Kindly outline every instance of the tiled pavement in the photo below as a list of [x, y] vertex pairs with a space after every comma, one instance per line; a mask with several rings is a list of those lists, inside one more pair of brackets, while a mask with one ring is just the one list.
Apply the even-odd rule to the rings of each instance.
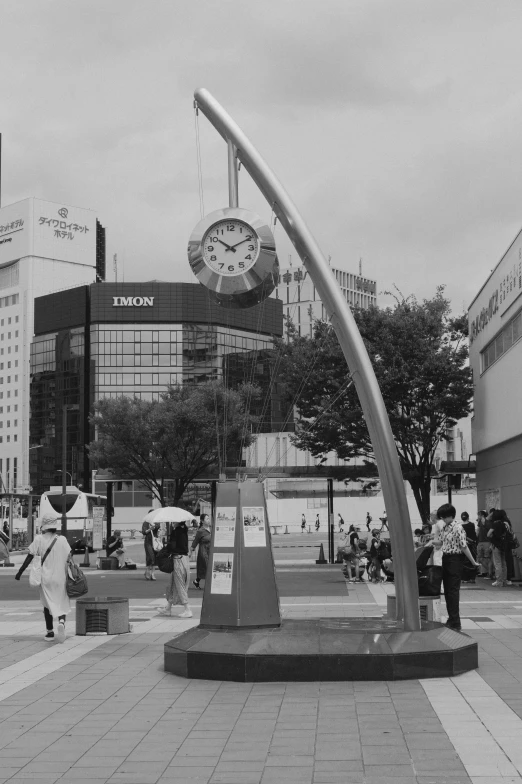
[[[37, 602], [0, 602], [0, 782], [80, 784], [175, 782], [179, 784], [259, 784], [294, 782], [301, 784], [505, 784], [522, 781], [522, 595], [519, 589], [464, 591], [462, 607], [468, 633], [480, 642], [480, 667], [478, 672], [450, 679], [379, 683], [241, 684], [185, 680], [163, 672], [163, 643], [197, 622], [197, 610], [193, 621], [156, 618], [154, 603], [131, 599], [132, 634], [115, 637], [70, 637], [63, 646], [46, 644], [42, 639], [42, 614]], [[380, 615], [387, 599], [383, 588], [356, 585], [343, 597], [284, 597], [282, 604], [286, 617]]]

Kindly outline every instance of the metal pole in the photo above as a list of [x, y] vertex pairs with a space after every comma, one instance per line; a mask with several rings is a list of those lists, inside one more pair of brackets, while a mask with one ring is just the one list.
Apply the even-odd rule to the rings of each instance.
[[452, 502], [452, 493], [451, 480], [451, 476], [449, 473], [447, 476], [447, 485], [448, 503], [451, 504]]
[[329, 559], [329, 563], [332, 564], [335, 562], [334, 549], [334, 520], [333, 497], [333, 478], [327, 478], [328, 511], [328, 539]]
[[107, 520], [106, 541], [106, 556], [109, 557], [109, 549], [108, 545], [109, 539], [112, 535], [112, 519], [113, 497], [113, 482], [106, 482], [106, 516]]
[[227, 143], [232, 142], [237, 150], [237, 156], [267, 200], [289, 237], [309, 273], [329, 316], [345, 357], [360, 400], [372, 443], [379, 472], [387, 514], [390, 522], [390, 534], [396, 571], [397, 618], [403, 619], [405, 631], [421, 630], [418, 599], [418, 586], [410, 519], [403, 479], [392, 431], [380, 389], [363, 341], [348, 305], [326, 259], [296, 207], [275, 175], [245, 134], [207, 90], [199, 88], [194, 95], [196, 104]]
[[67, 407], [64, 403], [62, 407], [62, 504], [61, 527], [61, 535], [66, 537], [67, 527], [66, 500], [67, 486], [67, 474], [66, 470], [67, 460]]
[[228, 147], [228, 174], [229, 196], [229, 207], [238, 208], [238, 178], [237, 153], [236, 146], [229, 140], [227, 141]]
[[32, 502], [33, 496], [29, 493], [28, 502], [28, 514], [27, 519], [28, 523], [27, 524], [28, 535], [29, 545], [33, 541], [34, 537], [34, 524]]

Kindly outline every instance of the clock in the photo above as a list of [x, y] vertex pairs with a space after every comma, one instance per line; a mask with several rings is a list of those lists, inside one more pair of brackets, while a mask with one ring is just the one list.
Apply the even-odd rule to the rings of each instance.
[[198, 279], [208, 290], [212, 299], [217, 303], [227, 308], [247, 308], [257, 304], [269, 296], [278, 283], [279, 269], [273, 234], [264, 220], [251, 211], [242, 208], [230, 207], [217, 210], [204, 217], [196, 226], [189, 240], [188, 251], [189, 264]]

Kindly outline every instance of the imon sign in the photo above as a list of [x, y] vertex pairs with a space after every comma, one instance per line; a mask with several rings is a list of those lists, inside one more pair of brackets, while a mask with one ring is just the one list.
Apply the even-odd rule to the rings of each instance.
[[118, 296], [113, 298], [113, 306], [123, 306], [127, 307], [134, 306], [136, 307], [153, 306], [154, 301], [154, 297], [143, 297], [139, 296], [135, 297], [128, 297]]

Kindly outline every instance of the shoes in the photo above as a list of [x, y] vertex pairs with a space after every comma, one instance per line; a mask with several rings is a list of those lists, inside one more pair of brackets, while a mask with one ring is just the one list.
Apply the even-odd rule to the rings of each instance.
[[152, 574], [149, 579], [152, 581], [156, 581], [156, 579], [154, 575]]
[[193, 614], [191, 610], [189, 608], [178, 615], [178, 617], [183, 618], [189, 618], [193, 617]]
[[513, 584], [512, 581], [508, 580], [506, 580], [505, 583], [506, 586], [511, 586]]
[[65, 624], [63, 622], [59, 622], [56, 636], [59, 643], [64, 643], [66, 638]]
[[146, 580], [147, 580], [151, 579], [150, 575], [145, 572], [144, 576]]
[[199, 582], [199, 580], [193, 580], [192, 582], [196, 589], [201, 589]]
[[45, 634], [44, 639], [46, 642], [54, 641], [55, 637], [54, 631], [49, 631]]
[[503, 581], [500, 581], [496, 580], [496, 581], [492, 583], [492, 587], [503, 587], [504, 584]]
[[448, 628], [455, 630], [460, 631], [462, 630], [462, 626], [459, 624], [452, 624], [448, 621], [445, 622], [447, 623], [443, 624]]
[[171, 617], [171, 607], [169, 606], [167, 607], [161, 608], [158, 612], [158, 614], [162, 616], [166, 616]]

